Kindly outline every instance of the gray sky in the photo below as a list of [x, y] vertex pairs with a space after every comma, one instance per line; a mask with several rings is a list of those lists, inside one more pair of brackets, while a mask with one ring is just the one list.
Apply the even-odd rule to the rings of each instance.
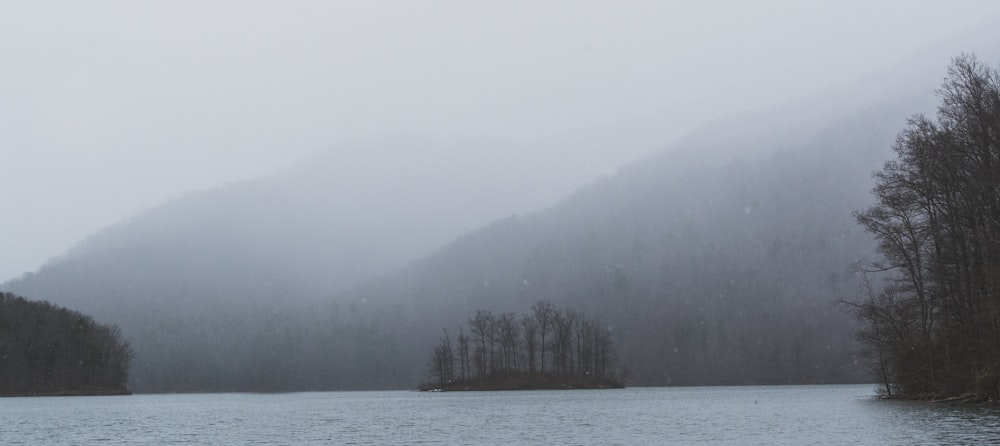
[[[767, 108], [813, 96], [863, 75], [888, 69], [898, 60], [997, 15], [1000, 1], [782, 1], [656, 1], [644, 2], [532, 1], [401, 1], [397, 2], [269, 1], [3, 1], [0, 5], [0, 211], [0, 281], [35, 269], [88, 234], [177, 195], [271, 172], [345, 141], [408, 133], [455, 140], [485, 140], [504, 150], [552, 151], [552, 159], [574, 159], [575, 163], [553, 165], [581, 183], [666, 144], [700, 124], [730, 114]], [[566, 192], [562, 183], [538, 194], [548, 198]]]

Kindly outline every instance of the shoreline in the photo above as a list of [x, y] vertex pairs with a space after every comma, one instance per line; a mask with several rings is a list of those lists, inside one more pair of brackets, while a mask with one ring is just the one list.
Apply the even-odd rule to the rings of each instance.
[[42, 392], [16, 393], [4, 393], [0, 394], [0, 398], [12, 398], [35, 397], [56, 397], [79, 396], [129, 396], [133, 394], [125, 388], [120, 390], [102, 390], [80, 391], [64, 391]]
[[606, 378], [595, 378], [587, 376], [558, 376], [553, 374], [527, 373], [522, 373], [505, 376], [494, 377], [484, 380], [473, 380], [450, 383], [443, 386], [427, 383], [420, 385], [417, 390], [424, 392], [479, 391], [519, 391], [542, 390], [585, 390], [618, 389], [625, 388], [624, 384], [617, 380]]

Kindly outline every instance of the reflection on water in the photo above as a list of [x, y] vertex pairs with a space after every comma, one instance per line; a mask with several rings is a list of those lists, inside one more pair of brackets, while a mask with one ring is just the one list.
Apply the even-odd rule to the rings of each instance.
[[0, 438], [3, 444], [411, 444], [641, 444], [802, 445], [974, 445], [1000, 442], [1000, 410], [987, 406], [951, 406], [929, 403], [873, 401], [873, 386], [776, 386], [748, 387], [638, 388], [598, 391], [479, 392], [457, 393], [372, 392], [344, 392], [261, 395], [249, 394], [142, 395], [125, 397], [29, 398], [0, 399]]
[[988, 405], [957, 404], [953, 405], [936, 403], [900, 401], [864, 401], [865, 412], [870, 414], [878, 426], [886, 426], [883, 436], [886, 442], [893, 444], [970, 445], [997, 444], [1000, 440], [1000, 408]]

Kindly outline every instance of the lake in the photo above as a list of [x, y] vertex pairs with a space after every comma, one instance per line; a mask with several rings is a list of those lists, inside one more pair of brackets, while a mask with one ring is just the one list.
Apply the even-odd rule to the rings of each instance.
[[265, 394], [186, 394], [110, 397], [0, 398], [0, 445], [104, 444], [199, 444], [210, 445], [281, 444], [580, 444], [834, 445], [968, 445], [1000, 442], [1000, 410], [982, 406], [951, 406], [931, 403], [874, 401], [872, 385], [841, 386], [788, 386], [637, 388], [610, 390], [422, 393], [408, 391]]

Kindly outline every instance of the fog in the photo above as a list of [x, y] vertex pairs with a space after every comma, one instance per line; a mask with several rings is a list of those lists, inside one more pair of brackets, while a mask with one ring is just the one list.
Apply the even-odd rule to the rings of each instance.
[[[563, 335], [578, 314], [594, 315], [604, 358], [616, 357], [632, 385], [803, 384], [862, 382], [869, 379], [856, 342], [856, 322], [837, 302], [853, 297], [860, 284], [852, 266], [876, 257], [876, 242], [851, 216], [871, 204], [872, 172], [891, 157], [893, 140], [913, 113], [933, 111], [950, 58], [968, 51], [991, 63], [999, 58], [998, 7], [988, 3], [841, 2], [836, 4], [630, 3], [623, 6], [579, 2], [472, 4], [462, 2], [392, 3], [100, 3], [84, 6], [68, 3], [7, 3], [0, 8], [0, 133], [5, 186], [0, 189], [0, 289], [33, 300], [45, 300], [117, 326], [134, 351], [127, 387], [136, 392], [251, 391], [411, 388], [427, 376], [427, 357], [444, 330], [458, 331], [479, 309], [506, 318], [544, 300], [564, 310]], [[585, 355], [577, 335], [576, 368]], [[572, 369], [573, 352], [557, 362]]]
[[[717, 119], [806, 100], [868, 75], [910, 76], [898, 63], [926, 54], [935, 68], [960, 50], [975, 50], [948, 40], [982, 24], [1000, 9], [994, 2], [831, 2], [820, 5], [797, 2], [631, 2], [613, 7], [604, 2], [336, 2], [62, 2], [8, 1], [0, 5], [0, 159], [5, 177], [0, 193], [0, 252], [0, 279], [34, 270], [99, 229], [123, 221], [170, 198], [272, 173], [346, 143], [416, 135], [470, 150], [502, 152], [516, 160], [509, 171], [512, 182], [527, 174], [539, 176], [530, 189], [511, 187], [492, 213], [475, 214], [485, 223], [493, 218], [546, 206], [580, 186]], [[426, 156], [475, 163], [476, 158], [445, 151]]]

